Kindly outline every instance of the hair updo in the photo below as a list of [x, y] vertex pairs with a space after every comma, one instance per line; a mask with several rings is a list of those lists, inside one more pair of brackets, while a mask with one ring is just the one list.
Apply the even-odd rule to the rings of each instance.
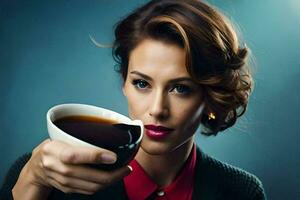
[[[234, 125], [238, 117], [242, 116], [246, 109], [249, 95], [252, 89], [253, 83], [252, 77], [247, 62], [247, 58], [249, 50], [246, 46], [241, 47], [238, 40], [237, 35], [232, 25], [227, 18], [211, 6], [201, 1], [193, 0], [154, 0], [138, 8], [116, 24], [115, 33], [115, 39], [113, 45], [113, 56], [119, 68], [117, 69], [125, 82], [128, 68], [129, 54], [143, 39], [149, 38], [177, 45], [186, 51], [186, 63], [187, 71], [196, 82], [201, 85], [204, 97], [205, 106], [204, 115], [202, 119], [202, 134], [207, 135], [214, 135]], [[207, 114], [211, 112], [215, 114], [215, 119], [211, 120]]]

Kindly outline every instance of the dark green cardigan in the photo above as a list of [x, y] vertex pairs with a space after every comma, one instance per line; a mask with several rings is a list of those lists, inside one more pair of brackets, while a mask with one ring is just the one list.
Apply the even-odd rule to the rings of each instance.
[[[197, 147], [197, 156], [196, 173], [193, 196], [193, 200], [260, 200], [264, 200], [266, 197], [261, 183], [257, 177], [243, 170], [224, 163], [213, 158], [204, 153]], [[127, 198], [124, 186], [123, 181], [119, 181], [111, 186], [92, 195], [66, 194], [55, 189], [47, 199], [64, 200], [99, 200], [103, 199], [116, 200], [126, 200]], [[0, 193], [1, 200], [12, 199], [11, 191], [16, 182], [22, 168], [30, 158], [31, 154], [25, 154], [15, 162], [9, 171], [5, 179], [2, 187]]]

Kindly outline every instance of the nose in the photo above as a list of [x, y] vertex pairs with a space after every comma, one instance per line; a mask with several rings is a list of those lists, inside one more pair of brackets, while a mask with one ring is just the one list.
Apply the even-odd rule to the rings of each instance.
[[169, 113], [169, 104], [168, 99], [166, 95], [164, 95], [162, 91], [156, 91], [158, 92], [154, 93], [150, 108], [149, 112], [150, 116], [151, 116], [158, 119], [164, 119], [168, 117]]

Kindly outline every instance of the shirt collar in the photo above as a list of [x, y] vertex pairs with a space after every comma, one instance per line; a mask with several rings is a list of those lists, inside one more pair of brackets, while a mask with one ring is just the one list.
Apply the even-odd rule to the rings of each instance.
[[[196, 161], [196, 145], [193, 145], [193, 147], [189, 157], [173, 182], [169, 185], [163, 188], [164, 195], [169, 199], [191, 199], [193, 190]], [[155, 182], [153, 182], [144, 170], [135, 159], [130, 162], [130, 166], [134, 169], [129, 175], [124, 178], [124, 183], [127, 195], [130, 200], [137, 200], [146, 199], [155, 192], [157, 192], [158, 186]]]

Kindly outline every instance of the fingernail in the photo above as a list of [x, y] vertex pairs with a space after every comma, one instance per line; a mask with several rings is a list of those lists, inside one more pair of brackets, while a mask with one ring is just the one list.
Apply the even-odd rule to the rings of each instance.
[[107, 164], [111, 164], [115, 163], [117, 159], [116, 156], [112, 155], [113, 154], [104, 153], [102, 155], [101, 153], [100, 160], [101, 162]]

